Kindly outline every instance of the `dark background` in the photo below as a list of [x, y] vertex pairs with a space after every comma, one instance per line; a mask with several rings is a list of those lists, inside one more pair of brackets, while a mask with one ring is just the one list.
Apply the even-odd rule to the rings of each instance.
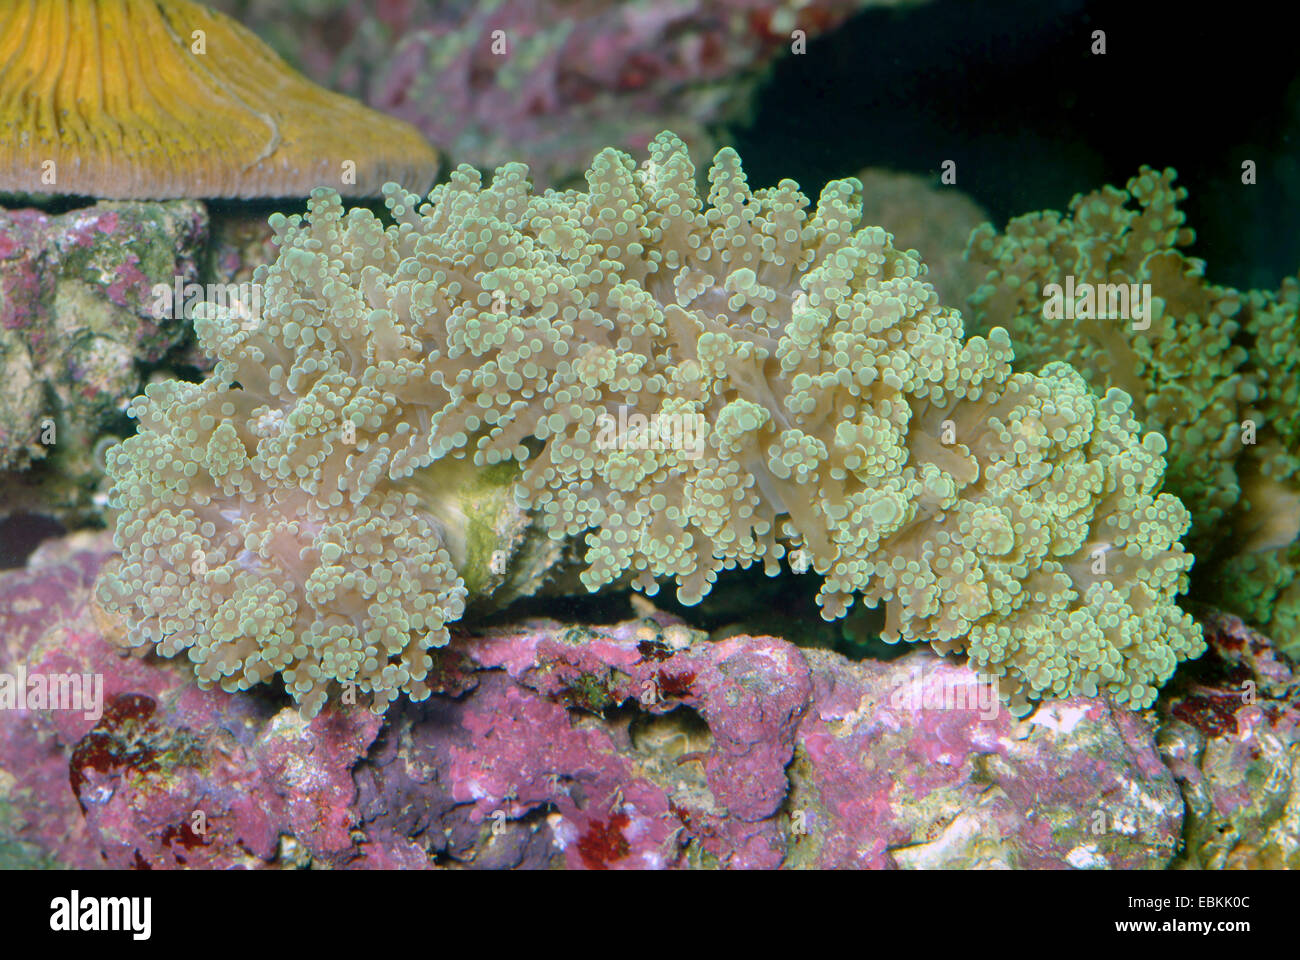
[[[809, 44], [807, 55], [785, 57], [760, 95], [752, 125], [736, 132], [736, 144], [754, 186], [792, 177], [814, 194], [824, 182], [874, 165], [936, 176], [944, 159], [957, 163], [957, 186], [985, 206], [1000, 228], [1010, 217], [1033, 210], [1064, 209], [1073, 195], [1110, 183], [1121, 187], [1143, 164], [1174, 167], [1190, 195], [1183, 207], [1198, 236], [1191, 254], [1207, 260], [1210, 279], [1240, 287], [1271, 287], [1300, 267], [1300, 235], [1291, 227], [1300, 208], [1300, 166], [1295, 155], [1300, 95], [1300, 37], [1284, 4], [1177, 4], [1139, 0], [933, 0], [914, 9], [868, 10], [832, 34]], [[1257, 163], [1257, 185], [1241, 185], [1241, 163], [1248, 158]], [[1105, 30], [1107, 53], [1097, 57], [1090, 52], [1093, 29]]]

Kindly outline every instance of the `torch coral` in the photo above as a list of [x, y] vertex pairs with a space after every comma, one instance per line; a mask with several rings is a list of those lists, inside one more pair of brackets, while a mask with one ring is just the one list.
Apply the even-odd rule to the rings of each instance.
[[[1244, 451], [1239, 426], [1259, 392], [1256, 382], [1246, 372], [1247, 351], [1234, 341], [1241, 328], [1242, 297], [1237, 291], [1206, 282], [1203, 261], [1187, 258], [1178, 250], [1195, 239], [1178, 206], [1187, 191], [1174, 185], [1175, 173], [1144, 168], [1122, 190], [1109, 187], [1073, 199], [1067, 216], [1049, 210], [1012, 219], [1001, 236], [987, 223], [971, 236], [968, 257], [988, 272], [988, 280], [971, 298], [971, 321], [976, 331], [1004, 325], [1016, 336], [1019, 368], [1033, 369], [1053, 359], [1066, 359], [1099, 391], [1117, 385], [1131, 396], [1140, 421], [1168, 436], [1172, 450], [1167, 486], [1186, 503], [1196, 520], [1194, 535], [1211, 532], [1236, 505], [1241, 493], [1236, 464]], [[1135, 284], [1152, 290], [1151, 316], [1114, 315], [1109, 311], [1111, 290], [1131, 293]], [[1049, 285], [1101, 296], [1089, 311], [1045, 310]]]
[[457, 515], [457, 486], [477, 471], [517, 473], [516, 494], [552, 538], [585, 545], [584, 584], [593, 590], [629, 577], [646, 594], [673, 580], [684, 603], [699, 601], [722, 570], [760, 563], [775, 575], [784, 556], [823, 575], [822, 615], [840, 617], [857, 596], [886, 607], [886, 636], [968, 653], [1018, 707], [1032, 696], [1104, 692], [1133, 707], [1147, 706], [1178, 661], [1203, 651], [1198, 627], [1173, 604], [1192, 561], [1177, 542], [1189, 519], [1178, 500], [1158, 492], [1166, 443], [1156, 433], [1140, 437], [1121, 390], [1097, 399], [1066, 364], [1014, 375], [1005, 330], [963, 341], [960, 314], [940, 306], [922, 264], [879, 227], [857, 228], [859, 183], [828, 183], [813, 215], [794, 181], [751, 192], [734, 150], [715, 156], [707, 205], [695, 190], [695, 170], [680, 140], [661, 133], [642, 168], [612, 148], [599, 153], [587, 174], [588, 190], [531, 194], [523, 164], [500, 166], [489, 188], [465, 165], [427, 198], [390, 190], [391, 227], [324, 190], [313, 193], [306, 219], [273, 217], [281, 252], [264, 279], [266, 312], [258, 325], [209, 314], [195, 324], [204, 347], [220, 359], [208, 383], [152, 385], [132, 407], [141, 431], [108, 455], [123, 561], [100, 593], [131, 620], [133, 640], [172, 653], [188, 648], [201, 680], [240, 688], [279, 672], [309, 710], [320, 706], [331, 681], [356, 682], [383, 706], [400, 692], [422, 696], [429, 655], [461, 610], [465, 525]]
[[1251, 291], [1245, 328], [1251, 339], [1250, 357], [1261, 385], [1258, 406], [1259, 451], [1252, 451], [1259, 462], [1259, 471], [1271, 481], [1296, 486], [1295, 478], [1300, 472], [1300, 351], [1297, 347], [1296, 332], [1300, 317], [1300, 280], [1294, 277], [1286, 277], [1277, 291]]
[[[1294, 348], [1300, 284], [1289, 277], [1278, 291], [1239, 291], [1208, 282], [1204, 263], [1179, 251], [1195, 238], [1178, 206], [1187, 192], [1174, 186], [1175, 171], [1144, 168], [1122, 190], [1111, 187], [1073, 198], [1067, 216], [1049, 210], [1014, 218], [1000, 235], [987, 223], [971, 235], [967, 256], [986, 271], [986, 281], [970, 299], [973, 328], [1010, 327], [1020, 345], [1016, 366], [1026, 370], [1062, 358], [1079, 369], [1096, 391], [1118, 385], [1135, 398], [1135, 413], [1144, 424], [1169, 436], [1172, 454], [1165, 486], [1186, 502], [1193, 516], [1191, 545], [1204, 564], [1207, 598], [1276, 631], [1282, 644], [1297, 647], [1296, 614], [1281, 611], [1294, 605], [1295, 552], [1286, 549], [1300, 531], [1300, 417], [1300, 352]], [[1127, 291], [1120, 305], [1145, 288], [1151, 294], [1149, 316], [1110, 314], [1110, 296]], [[1082, 294], [1072, 310], [1050, 308], [1052, 284], [1067, 297], [1072, 288]]]
[[1279, 648], [1295, 659], [1300, 659], [1300, 544], [1294, 543], [1287, 547], [1264, 551], [1243, 553], [1229, 558], [1218, 571], [1221, 577], [1216, 599], [1225, 606], [1229, 606], [1251, 622], [1267, 630]]
[[81, 194], [108, 198], [249, 197], [299, 196], [320, 184], [349, 184], [347, 194], [371, 195], [390, 179], [429, 185], [437, 170], [437, 155], [414, 127], [309, 83], [239, 23], [187, 0], [10, 0], [0, 7], [0, 189], [15, 192]]

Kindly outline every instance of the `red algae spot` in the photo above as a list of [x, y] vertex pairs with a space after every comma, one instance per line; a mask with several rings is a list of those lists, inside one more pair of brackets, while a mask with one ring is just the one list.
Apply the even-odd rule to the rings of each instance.
[[590, 869], [608, 869], [610, 863], [627, 857], [631, 849], [623, 831], [630, 821], [625, 813], [620, 812], [611, 816], [608, 822], [593, 821], [585, 833], [578, 839], [577, 847], [584, 864]]
[[1235, 732], [1237, 728], [1236, 713], [1241, 704], [1239, 695], [1220, 693], [1192, 694], [1175, 704], [1172, 709], [1174, 716], [1212, 738], [1222, 737]]
[[201, 846], [205, 846], [209, 843], [206, 838], [195, 833], [188, 821], [183, 821], [179, 827], [171, 824], [167, 825], [162, 832], [160, 837], [162, 844], [170, 850], [178, 864], [186, 865], [186, 858], [172, 846], [174, 842], [187, 851], [191, 851]]
[[685, 671], [671, 675], [660, 669], [657, 675], [657, 685], [662, 697], [682, 697], [692, 695], [691, 686], [696, 679], [697, 675], [696, 671]]
[[72, 755], [70, 776], [74, 792], [78, 791], [82, 776], [82, 769], [88, 767], [105, 772], [121, 762], [122, 758], [114, 732], [129, 724], [147, 722], [156, 711], [156, 703], [152, 698], [139, 694], [125, 694], [113, 698], [105, 708], [101, 717], [94, 728], [79, 741]]
[[120, 726], [131, 721], [142, 722], [148, 721], [156, 712], [156, 702], [151, 697], [141, 694], [124, 694], [113, 698], [104, 710], [97, 727], [109, 727]]
[[129, 693], [113, 697], [96, 726], [79, 741], [73, 749], [69, 763], [69, 784], [84, 814], [87, 808], [82, 795], [90, 770], [108, 777], [128, 769], [144, 774], [155, 773], [162, 769], [164, 754], [168, 763], [192, 764], [196, 761], [188, 730], [173, 730], [154, 721], [157, 705], [153, 699], [142, 694]]
[[668, 645], [656, 640], [640, 640], [636, 646], [643, 660], [653, 660], [661, 662], [668, 659], [673, 655], [673, 651]]

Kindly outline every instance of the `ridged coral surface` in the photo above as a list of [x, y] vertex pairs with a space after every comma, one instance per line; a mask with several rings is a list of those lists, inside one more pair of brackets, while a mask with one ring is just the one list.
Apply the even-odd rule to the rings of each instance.
[[113, 198], [242, 197], [297, 197], [320, 184], [342, 184], [347, 163], [355, 176], [347, 194], [372, 195], [390, 178], [430, 184], [437, 170], [438, 156], [414, 127], [308, 82], [241, 24], [187, 0], [8, 0], [0, 6], [0, 190], [89, 195]]
[[1178, 545], [1189, 516], [1177, 499], [1159, 492], [1165, 441], [1139, 432], [1122, 391], [1096, 398], [1068, 365], [1014, 374], [1005, 330], [963, 341], [961, 315], [940, 305], [922, 264], [879, 227], [858, 228], [858, 181], [828, 183], [813, 214], [794, 181], [751, 192], [734, 150], [718, 152], [705, 203], [684, 145], [664, 133], [641, 166], [615, 150], [602, 151], [587, 174], [588, 190], [531, 194], [524, 165], [503, 165], [488, 188], [465, 166], [428, 198], [390, 191], [391, 226], [318, 190], [305, 219], [274, 217], [280, 258], [264, 275], [266, 312], [259, 322], [210, 315], [195, 324], [203, 347], [220, 358], [209, 382], [155, 384], [132, 406], [141, 431], [109, 456], [123, 561], [102, 592], [132, 620], [132, 639], [170, 653], [188, 648], [201, 680], [239, 689], [279, 671], [309, 710], [320, 707], [332, 681], [355, 681], [382, 706], [399, 692], [422, 697], [429, 647], [447, 642], [446, 623], [461, 614], [455, 486], [474, 470], [520, 465], [516, 494], [553, 538], [576, 538], [585, 548], [584, 584], [592, 590], [630, 578], [645, 593], [670, 580], [685, 603], [700, 600], [721, 571], [760, 562], [775, 575], [783, 558], [823, 575], [819, 601], [827, 619], [841, 616], [857, 596], [886, 608], [885, 636], [966, 651], [1016, 705], [1033, 696], [1104, 692], [1133, 707], [1148, 705], [1177, 662], [1204, 650], [1198, 628], [1173, 604], [1192, 560]]

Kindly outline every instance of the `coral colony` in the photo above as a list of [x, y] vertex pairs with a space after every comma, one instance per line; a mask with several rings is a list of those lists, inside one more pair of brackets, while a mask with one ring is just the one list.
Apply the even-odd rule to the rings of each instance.
[[[613, 149], [594, 159], [584, 191], [530, 193], [525, 165], [500, 166], [488, 187], [465, 165], [425, 200], [397, 189], [387, 192], [393, 226], [321, 189], [304, 217], [272, 217], [281, 252], [259, 275], [267, 301], [259, 327], [214, 310], [194, 322], [203, 350], [218, 360], [206, 383], [155, 382], [130, 406], [140, 431], [107, 455], [122, 563], [101, 585], [101, 598], [130, 621], [132, 643], [190, 656], [200, 682], [238, 691], [279, 674], [310, 716], [339, 684], [356, 684], [381, 712], [396, 696], [427, 697], [430, 648], [444, 645], [465, 604], [466, 526], [453, 490], [472, 470], [511, 464], [515, 494], [553, 538], [578, 538], [586, 549], [582, 582], [590, 591], [626, 580], [650, 595], [666, 579], [685, 604], [700, 601], [723, 570], [759, 564], [774, 576], [790, 551], [803, 550], [823, 582], [818, 598], [825, 619], [840, 618], [857, 599], [886, 608], [885, 639], [927, 641], [942, 652], [966, 652], [1018, 710], [1034, 697], [1106, 693], [1130, 707], [1147, 707], [1179, 661], [1202, 653], [1200, 629], [1174, 603], [1192, 561], [1178, 543], [1191, 519], [1179, 500], [1160, 491], [1166, 441], [1138, 429], [1128, 395], [1114, 388], [1099, 396], [1064, 362], [1013, 374], [1011, 341], [1002, 327], [964, 341], [960, 314], [939, 304], [920, 261], [878, 227], [858, 227], [856, 180], [828, 183], [813, 212], [793, 181], [751, 192], [734, 150], [717, 154], [703, 199], [684, 144], [663, 133], [642, 166]], [[608, 450], [596, 432], [627, 415], [704, 419], [704, 456], [632, 442]]]
[[[1178, 207], [1187, 191], [1174, 187], [1175, 173], [1144, 168], [1122, 190], [1110, 187], [1074, 199], [1067, 217], [1053, 211], [1018, 216], [1000, 236], [987, 223], [972, 234], [968, 254], [973, 263], [988, 269], [987, 282], [971, 295], [967, 314], [975, 331], [1002, 325], [1012, 333], [1018, 369], [1032, 370], [1052, 360], [1066, 360], [1099, 392], [1116, 386], [1128, 394], [1140, 419], [1170, 440], [1170, 455], [1163, 488], [1183, 501], [1194, 518], [1190, 542], [1200, 562], [1220, 575], [1213, 599], [1271, 628], [1284, 648], [1300, 649], [1300, 557], [1292, 546], [1300, 529], [1300, 499], [1296, 491], [1300, 444], [1300, 353], [1294, 349], [1300, 284], [1288, 277], [1279, 291], [1239, 291], [1206, 281], [1204, 263], [1181, 253], [1196, 237]], [[1077, 284], [1086, 291], [1141, 289], [1144, 303], [1156, 292], [1152, 308], [1131, 310], [1118, 325], [1103, 312], [1075, 312], [1069, 291]], [[1048, 297], [1065, 279], [1065, 311]], [[1079, 295], [1075, 307], [1090, 303]]]

